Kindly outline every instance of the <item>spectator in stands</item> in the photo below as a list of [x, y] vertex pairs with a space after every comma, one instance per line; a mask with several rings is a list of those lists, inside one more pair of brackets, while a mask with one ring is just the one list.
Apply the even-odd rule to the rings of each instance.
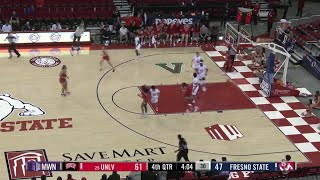
[[123, 25], [122, 25], [119, 31], [119, 36], [120, 42], [121, 44], [124, 37], [125, 39], [125, 43], [128, 43], [128, 29]]
[[101, 31], [100, 29], [101, 34], [100, 39], [101, 44], [105, 44], [106, 41], [108, 45], [111, 45], [111, 32], [109, 31], [109, 27], [108, 29], [105, 25], [104, 27]]
[[149, 171], [145, 171], [147, 172], [141, 172], [141, 180], [143, 179], [144, 180], [144, 179], [147, 180], [157, 180], [157, 177], [155, 172]]
[[[290, 155], [286, 155], [285, 157], [286, 158], [281, 161], [284, 162], [284, 163], [290, 161], [291, 160], [291, 156]], [[282, 174], [286, 175], [290, 172], [286, 170], [285, 170], [281, 172], [283, 173]]]
[[320, 108], [320, 92], [318, 91], [317, 90], [314, 96], [314, 101], [312, 107], [318, 109]]
[[[217, 171], [208, 171], [207, 173], [206, 171], [206, 176], [210, 177], [213, 176], [219, 175], [219, 172]], [[211, 159], [211, 163], [215, 163], [216, 161], [216, 159]]]
[[123, 19], [125, 23], [125, 27], [130, 28], [128, 27], [132, 24], [133, 18], [133, 17], [128, 14], [127, 16], [122, 18]]
[[143, 26], [143, 22], [141, 16], [141, 14], [136, 14], [138, 15], [134, 18], [135, 24], [135, 26], [139, 28]]
[[101, 180], [107, 180], [107, 175], [105, 174], [103, 174], [101, 178]]
[[[219, 175], [228, 175], [231, 173], [228, 171], [221, 171]], [[227, 158], [226, 157], [222, 157], [222, 162], [227, 162]]]
[[128, 180], [141, 180], [141, 172], [136, 172], [132, 171], [132, 173], [131, 171], [127, 177]]
[[59, 22], [56, 22], [52, 25], [51, 30], [61, 30], [62, 28]]
[[117, 7], [116, 7], [113, 12], [113, 15], [112, 16], [114, 20], [117, 20], [118, 18], [121, 19], [120, 11], [119, 11]]
[[308, 117], [312, 117], [313, 116], [312, 111], [313, 104], [312, 99], [309, 99], [308, 103], [306, 107], [306, 111], [301, 114], [303, 116]]
[[62, 177], [59, 176], [57, 179], [58, 180], [62, 180]]
[[205, 13], [207, 14], [203, 14], [200, 19], [200, 24], [202, 24], [206, 26], [207, 27], [209, 27], [209, 22], [210, 24], [209, 17], [209, 13]]
[[76, 180], [74, 179], [73, 179], [71, 174], [68, 174], [67, 176], [67, 180]]
[[229, 8], [229, 4], [227, 1], [225, 4], [223, 16], [221, 18], [221, 25], [219, 26], [225, 26], [227, 21], [228, 21], [229, 17], [230, 13], [229, 15], [230, 9]]
[[192, 171], [185, 171], [183, 175], [183, 178], [188, 179], [196, 178], [197, 177], [196, 172]]
[[157, 173], [157, 180], [167, 180], [167, 176], [168, 172], [166, 171], [160, 171], [158, 172]]
[[214, 43], [214, 48], [216, 45], [219, 33], [219, 27], [217, 25], [213, 25], [211, 28], [211, 32], [210, 37], [211, 44]]
[[261, 7], [258, 1], [257, 1], [255, 5], [253, 7], [253, 15], [254, 25], [257, 25], [258, 18]]
[[242, 7], [245, 8], [250, 8], [250, 4], [248, 0], [245, 0], [243, 3]]
[[12, 27], [13, 31], [18, 31], [19, 29], [19, 20], [18, 15], [17, 17], [15, 10], [14, 12], [13, 10], [12, 15], [10, 18], [10, 23]]
[[133, 42], [134, 38], [135, 38], [135, 34], [137, 29], [135, 25], [135, 21], [132, 21], [129, 27], [127, 28], [129, 32], [129, 40], [128, 38], [129, 42], [129, 43]]
[[81, 24], [76, 28], [75, 34], [74, 32], [73, 45], [71, 46], [76, 47], [74, 46], [79, 47], [80, 45], [80, 41], [81, 37], [84, 32], [85, 28], [84, 30], [84, 22], [79, 23]]
[[120, 176], [121, 175], [117, 174], [117, 171], [113, 171], [113, 173], [109, 176], [108, 180], [120, 180]]
[[204, 38], [205, 42], [206, 46], [207, 45], [208, 37], [209, 37], [209, 33], [210, 33], [208, 28], [203, 24], [200, 29], [200, 44], [202, 44]]
[[5, 32], [12, 32], [12, 27], [7, 21], [2, 27], [2, 31]]
[[[199, 36], [200, 38], [199, 32], [200, 34], [200, 29], [201, 25], [200, 27], [200, 22], [196, 22], [198, 23], [194, 23], [192, 27], [192, 36], [190, 44], [190, 46], [192, 45], [193, 41], [196, 41], [196, 46], [198, 46]], [[168, 31], [167, 34], [170, 34]]]
[[22, 27], [22, 31], [31, 31], [32, 30], [30, 24], [28, 20], [25, 25]]
[[298, 7], [298, 10], [296, 16], [302, 17], [302, 13], [304, 6], [305, 0], [298, 0], [298, 5], [297, 3]]
[[[197, 170], [196, 175], [198, 178], [205, 176], [206, 176], [207, 171], [198, 171]], [[198, 160], [201, 162], [203, 162], [203, 160]]]
[[268, 20], [267, 25], [267, 31], [269, 34], [271, 30], [274, 22], [275, 20], [275, 14], [273, 9], [272, 8], [269, 12], [267, 18], [268, 18], [267, 22]]

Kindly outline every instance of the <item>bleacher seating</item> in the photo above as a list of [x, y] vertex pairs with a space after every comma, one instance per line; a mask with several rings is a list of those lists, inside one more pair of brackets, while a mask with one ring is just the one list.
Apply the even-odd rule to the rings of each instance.
[[[30, 1], [20, 0], [1, 0], [0, 7], [1, 17], [0, 15], [0, 20], [8, 21], [13, 11], [16, 11], [17, 15], [20, 20], [29, 19], [27, 20], [48, 19], [56, 20], [61, 19], [89, 19], [104, 18], [112, 16], [112, 13], [115, 8], [112, 0], [91, 0], [89, 4], [87, 0], [46, 0], [43, 7], [38, 7], [34, 4], [30, 4]], [[26, 12], [27, 8], [33, 6], [33, 12]]]
[[293, 33], [294, 39], [296, 40], [296, 44], [301, 47], [302, 47], [309, 41], [318, 41], [320, 38], [320, 31], [319, 33], [320, 26], [320, 22], [319, 20], [311, 23], [305, 24], [301, 24], [298, 26], [291, 29], [291, 30]]

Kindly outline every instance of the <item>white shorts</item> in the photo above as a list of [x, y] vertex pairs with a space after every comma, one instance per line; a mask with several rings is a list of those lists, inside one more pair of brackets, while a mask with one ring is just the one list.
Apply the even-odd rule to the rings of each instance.
[[199, 80], [201, 80], [205, 78], [205, 74], [199, 74], [198, 77], [199, 75]]
[[192, 94], [194, 97], [197, 93], [199, 89], [199, 86], [197, 86], [197, 87], [192, 89]]
[[199, 66], [199, 64], [193, 64], [193, 69], [197, 69]]
[[155, 104], [156, 103], [158, 102], [159, 97], [151, 97], [151, 103]]
[[138, 50], [140, 50], [141, 46], [140, 44], [138, 45], [137, 45], [135, 49]]

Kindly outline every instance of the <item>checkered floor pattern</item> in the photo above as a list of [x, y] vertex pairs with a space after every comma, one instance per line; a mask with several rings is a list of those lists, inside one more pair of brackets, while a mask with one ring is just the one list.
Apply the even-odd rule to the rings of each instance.
[[[261, 109], [264, 113], [279, 129], [285, 135], [286, 135], [297, 148], [308, 157], [311, 162], [320, 165], [320, 130], [318, 129], [319, 123], [319, 119], [315, 117], [309, 118], [301, 116], [301, 113], [305, 111], [305, 105], [300, 102], [295, 96], [281, 97], [266, 97], [259, 87], [259, 83], [258, 79], [251, 69], [246, 66], [253, 63], [251, 60], [236, 60], [234, 63], [234, 72], [226, 73], [229, 78], [248, 96], [257, 107]], [[210, 58], [222, 69], [225, 59], [225, 54], [228, 49], [226, 46], [209, 47], [205, 46], [202, 48]], [[306, 88], [298, 88], [302, 93], [311, 94]]]

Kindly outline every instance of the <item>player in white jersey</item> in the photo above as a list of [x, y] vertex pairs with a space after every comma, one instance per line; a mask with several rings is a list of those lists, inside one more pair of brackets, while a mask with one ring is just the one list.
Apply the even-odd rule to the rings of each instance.
[[194, 70], [196, 72], [198, 66], [199, 66], [201, 58], [198, 51], [197, 53], [196, 51], [196, 54], [193, 58], [191, 63]]
[[[199, 81], [197, 73], [193, 73], [192, 89], [191, 98], [193, 104], [195, 104], [195, 98], [197, 94], [199, 89], [200, 81]], [[198, 110], [198, 106], [195, 105], [195, 110], [193, 111], [197, 111]]]
[[151, 102], [155, 107], [157, 109], [155, 109], [158, 113], [158, 102], [160, 94], [160, 90], [155, 87], [156, 86], [151, 86], [150, 92], [151, 98]]
[[201, 88], [202, 86], [202, 91], [204, 92], [206, 91], [205, 82], [205, 76], [206, 76], [208, 71], [207, 66], [203, 64], [203, 60], [201, 60], [200, 64], [197, 69], [197, 72], [199, 77], [200, 83]]
[[140, 59], [140, 55], [141, 57], [140, 53], [141, 45], [140, 39], [138, 35], [138, 33], [135, 38], [135, 52], [137, 57], [136, 58], [137, 60]]

